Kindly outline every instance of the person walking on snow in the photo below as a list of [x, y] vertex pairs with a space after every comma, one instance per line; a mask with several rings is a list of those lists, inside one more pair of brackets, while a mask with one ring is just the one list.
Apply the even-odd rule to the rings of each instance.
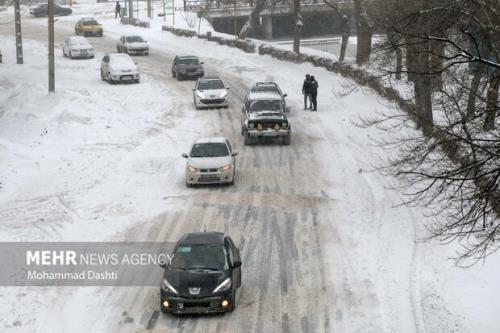
[[310, 79], [310, 91], [312, 103], [312, 111], [317, 111], [317, 93], [319, 85], [314, 76], [311, 76]]
[[116, 2], [115, 11], [115, 20], [119, 15], [121, 18], [121, 6], [119, 2], [119, 1]]
[[[310, 88], [311, 88], [310, 81], [310, 75], [308, 74], [306, 74], [305, 80], [304, 80], [302, 89], [302, 93], [304, 96], [304, 110], [306, 110], [312, 108], [312, 102]], [[310, 108], [307, 107], [307, 103], [308, 99], [309, 101]]]

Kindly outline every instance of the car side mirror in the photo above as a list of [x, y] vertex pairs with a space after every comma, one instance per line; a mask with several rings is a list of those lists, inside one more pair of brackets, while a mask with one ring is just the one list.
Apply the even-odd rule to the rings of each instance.
[[184, 158], [188, 158], [188, 154], [187, 153], [183, 153], [180, 155]]
[[226, 87], [227, 90], [231, 89], [229, 88], [231, 87]]
[[200, 62], [200, 64], [204, 64], [204, 62]]
[[233, 263], [233, 268], [237, 268], [242, 266], [242, 264], [241, 260], [234, 260]]
[[234, 157], [238, 155], [238, 152], [234, 152], [230, 155], [232, 155], [232, 157]]
[[288, 97], [287, 96], [286, 92], [285, 94], [283, 94], [284, 97]]
[[191, 90], [196, 91], [196, 89], [194, 88]]

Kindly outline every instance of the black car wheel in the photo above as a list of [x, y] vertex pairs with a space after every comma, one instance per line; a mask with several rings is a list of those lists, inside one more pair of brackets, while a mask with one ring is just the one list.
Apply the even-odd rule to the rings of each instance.
[[229, 310], [228, 308], [228, 312], [233, 312], [235, 310], [236, 306], [236, 290], [233, 290], [231, 294], [230, 300], [231, 304]]
[[283, 144], [286, 145], [290, 145], [291, 141], [291, 134], [289, 133], [288, 135], [283, 137]]
[[244, 136], [245, 136], [244, 139], [244, 144], [247, 145], [252, 145], [253, 143], [253, 141], [251, 137], [247, 131], [245, 131]]
[[178, 81], [182, 81], [183, 79], [182, 75], [178, 73], [177, 74], [176, 76]]
[[103, 71], [101, 69], [101, 79], [102, 81], [106, 81]]

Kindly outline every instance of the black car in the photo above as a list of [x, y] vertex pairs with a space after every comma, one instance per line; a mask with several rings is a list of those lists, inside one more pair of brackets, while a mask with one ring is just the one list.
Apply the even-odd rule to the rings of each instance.
[[194, 56], [176, 56], [174, 59], [171, 70], [172, 76], [177, 78], [177, 80], [181, 80], [184, 78], [199, 78], [204, 76], [203, 62], [200, 62], [198, 58]]
[[164, 266], [165, 270], [162, 283], [160, 296], [161, 300], [160, 304], [162, 312], [175, 314], [192, 313], [210, 313], [229, 312], [235, 310], [236, 290], [241, 286], [241, 260], [239, 250], [229, 236], [223, 233], [215, 232], [187, 233], [179, 240], [174, 249], [173, 258], [169, 264]]
[[[30, 9], [30, 14], [36, 17], [41, 17], [48, 16], [48, 5], [46, 4], [41, 4], [36, 6], [35, 6]], [[71, 14], [72, 12], [72, 8], [62, 7], [56, 4], [54, 4], [54, 15], [57, 16], [66, 16]]]
[[290, 145], [291, 141], [291, 126], [285, 113], [285, 105], [283, 99], [275, 93], [271, 92], [251, 92], [247, 94], [242, 108], [241, 121], [241, 133], [244, 137], [244, 145], [253, 145], [266, 138], [272, 139], [275, 138], [281, 138], [284, 145]]

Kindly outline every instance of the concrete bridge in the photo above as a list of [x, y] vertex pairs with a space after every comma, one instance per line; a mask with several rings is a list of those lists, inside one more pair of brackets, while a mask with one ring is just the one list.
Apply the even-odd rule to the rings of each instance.
[[[253, 9], [255, 4], [254, 0], [222, 0], [218, 1], [202, 0], [186, 0], [185, 5], [187, 10], [195, 11], [209, 20], [216, 31], [232, 34], [238, 33]], [[295, 24], [294, 17], [293, 0], [269, 0], [260, 15], [260, 25], [257, 30], [251, 33], [250, 37], [262, 38], [270, 40], [276, 38], [286, 38], [292, 36]], [[302, 32], [303, 37], [310, 37], [335, 34], [341, 34], [341, 20], [335, 10], [320, 0], [301, 0], [301, 13], [303, 17], [304, 26]], [[351, 16], [354, 6], [354, 0], [330, 0], [329, 2], [336, 5], [342, 13]], [[355, 31], [355, 26], [351, 21], [351, 31]]]

